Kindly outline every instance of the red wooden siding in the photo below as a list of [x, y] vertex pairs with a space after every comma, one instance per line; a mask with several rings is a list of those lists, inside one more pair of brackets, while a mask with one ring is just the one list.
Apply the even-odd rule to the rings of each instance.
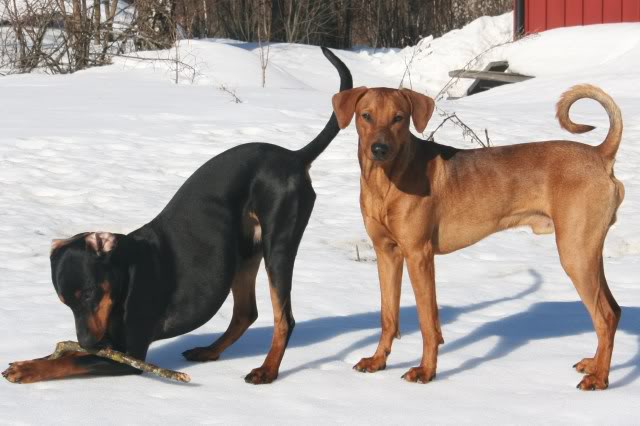
[[640, 0], [623, 0], [622, 5], [622, 18], [623, 22], [635, 22], [640, 21]]
[[565, 9], [566, 11], [565, 26], [573, 26], [582, 25], [583, 21], [582, 19], [583, 15], [583, 0], [566, 0], [566, 4]]
[[554, 28], [581, 25], [623, 22], [640, 22], [640, 0], [524, 0], [524, 33], [534, 33]]
[[603, 9], [602, 0], [584, 0], [583, 15], [583, 24], [585, 25], [602, 23], [603, 22], [602, 18], [603, 14], [602, 13]]
[[565, 8], [563, 3], [559, 1], [551, 1], [547, 3], [546, 18], [546, 28], [549, 29], [561, 27], [565, 26]]

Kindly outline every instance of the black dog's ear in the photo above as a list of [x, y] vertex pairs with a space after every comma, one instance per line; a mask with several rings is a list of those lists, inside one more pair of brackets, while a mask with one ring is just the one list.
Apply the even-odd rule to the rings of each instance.
[[51, 242], [50, 255], [60, 248], [73, 242], [82, 238], [84, 238], [90, 234], [90, 233], [86, 232], [84, 233], [77, 234], [69, 238], [63, 239], [53, 239]]
[[85, 236], [85, 241], [89, 249], [93, 250], [96, 254], [101, 255], [109, 253], [116, 247], [118, 240], [118, 236], [114, 234], [107, 232], [95, 232], [89, 234]]

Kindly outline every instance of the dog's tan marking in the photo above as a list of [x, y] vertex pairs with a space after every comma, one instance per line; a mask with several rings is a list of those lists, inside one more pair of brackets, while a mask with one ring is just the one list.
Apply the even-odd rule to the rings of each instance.
[[249, 222], [248, 226], [252, 235], [253, 240], [254, 244], [259, 244], [262, 239], [262, 231], [259, 220], [255, 212], [249, 212], [248, 217]]
[[258, 384], [270, 383], [276, 379], [278, 375], [279, 369], [287, 344], [287, 340], [289, 336], [290, 327], [287, 321], [287, 314], [285, 310], [290, 308], [290, 301], [281, 301], [276, 289], [277, 287], [273, 284], [272, 274], [268, 271], [269, 284], [274, 320], [274, 327], [271, 347], [261, 367], [253, 369], [245, 379], [251, 383]]
[[52, 360], [48, 359], [39, 359], [27, 361], [14, 362], [3, 374], [8, 381], [15, 383], [20, 383], [25, 384], [86, 374], [88, 373], [88, 369], [79, 365], [75, 362], [75, 358], [82, 356], [89, 356], [89, 354], [83, 354], [75, 352], [64, 355], [60, 358]]
[[88, 317], [87, 327], [92, 335], [97, 341], [101, 340], [106, 332], [108, 323], [108, 319], [111, 312], [113, 302], [111, 296], [111, 286], [109, 282], [105, 281], [101, 285], [103, 292], [102, 297], [95, 311]]
[[255, 291], [255, 283], [256, 277], [262, 258], [262, 252], [259, 253], [244, 261], [236, 273], [231, 287], [233, 298], [233, 314], [228, 328], [223, 335], [218, 338], [214, 343], [207, 347], [198, 347], [188, 350], [183, 354], [188, 360], [195, 361], [213, 361], [218, 359], [224, 350], [232, 344], [254, 323], [258, 316]]

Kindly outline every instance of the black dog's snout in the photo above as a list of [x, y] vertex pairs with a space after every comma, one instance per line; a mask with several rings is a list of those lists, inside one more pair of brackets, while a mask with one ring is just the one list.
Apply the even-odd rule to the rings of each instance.
[[99, 344], [100, 342], [93, 337], [93, 336], [86, 332], [77, 332], [78, 343], [82, 348], [90, 350], [96, 349], [100, 349]]
[[389, 151], [389, 147], [387, 144], [381, 143], [375, 143], [371, 146], [371, 150], [373, 154], [374, 158], [379, 160], [384, 159]]

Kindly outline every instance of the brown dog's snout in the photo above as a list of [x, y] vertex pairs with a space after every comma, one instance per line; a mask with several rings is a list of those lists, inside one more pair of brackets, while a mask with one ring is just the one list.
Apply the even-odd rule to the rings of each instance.
[[385, 159], [386, 159], [387, 155], [389, 152], [389, 145], [385, 143], [375, 142], [371, 147], [371, 151], [373, 155], [373, 159], [381, 161]]

